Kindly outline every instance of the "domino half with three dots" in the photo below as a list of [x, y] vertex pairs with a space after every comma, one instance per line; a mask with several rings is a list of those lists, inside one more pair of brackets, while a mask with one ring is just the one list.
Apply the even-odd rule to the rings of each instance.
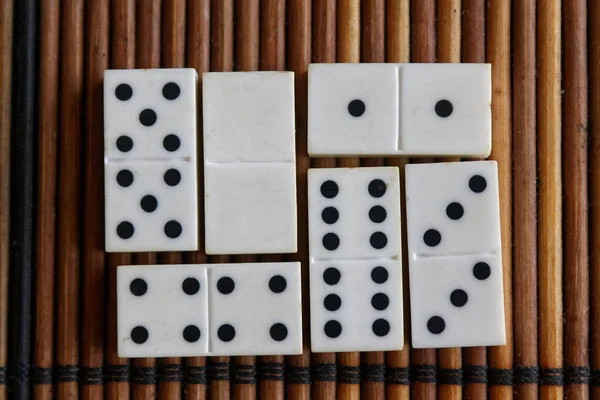
[[298, 354], [302, 353], [302, 322], [300, 276], [300, 264], [296, 262], [275, 263], [121, 266], [117, 270], [117, 309], [118, 353], [120, 357], [168, 357]]
[[497, 165], [495, 161], [478, 161], [428, 164], [410, 164], [406, 166], [406, 184], [407, 234], [409, 261], [412, 343], [414, 348], [486, 346], [502, 345], [506, 343], [503, 294], [498, 179]]
[[403, 325], [399, 174], [398, 167], [309, 169], [308, 174], [311, 328], [311, 346], [313, 352], [373, 351], [398, 350], [403, 347]]
[[308, 87], [308, 151], [311, 156], [374, 156], [379, 155], [488, 157], [491, 150], [491, 66], [487, 64], [311, 64], [309, 68]]
[[297, 251], [296, 186], [294, 96], [294, 80], [292, 72], [228, 72], [228, 73], [203, 73], [203, 115], [205, 199], [205, 237], [207, 254], [237, 254], [292, 253]]
[[107, 252], [189, 251], [198, 249], [198, 206], [197, 202], [196, 125], [197, 74], [194, 69], [149, 69], [145, 70], [107, 70], [104, 75], [104, 115], [105, 131], [104, 135], [105, 175], [105, 247]]

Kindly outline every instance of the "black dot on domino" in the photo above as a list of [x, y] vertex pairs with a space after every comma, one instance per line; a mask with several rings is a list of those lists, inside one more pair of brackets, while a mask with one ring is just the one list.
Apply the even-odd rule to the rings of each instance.
[[333, 224], [338, 221], [339, 217], [339, 213], [337, 209], [334, 207], [327, 207], [325, 208], [324, 208], [321, 215], [324, 222], [328, 224]]
[[163, 140], [163, 148], [169, 152], [173, 152], [177, 151], [180, 147], [181, 143], [179, 138], [177, 135], [173, 134], [168, 134]]
[[130, 85], [126, 84], [127, 83], [122, 83], [117, 86], [115, 90], [115, 95], [118, 100], [125, 101], [129, 100], [132, 97], [133, 91]]
[[141, 326], [137, 326], [132, 329], [132, 330], [130, 335], [133, 342], [137, 344], [142, 344], [146, 342], [148, 340], [149, 336], [148, 330], [145, 327]]
[[369, 218], [372, 222], [377, 223], [379, 223], [384, 222], [387, 216], [387, 213], [384, 207], [377, 205], [370, 208], [369, 213]]
[[459, 220], [464, 214], [464, 209], [462, 205], [457, 202], [453, 202], [448, 205], [446, 209], [446, 213], [449, 218], [453, 220]]
[[332, 233], [328, 233], [323, 236], [322, 243], [325, 249], [332, 251], [336, 250], [339, 247], [340, 241], [339, 237], [336, 234]]
[[336, 338], [340, 336], [342, 332], [342, 327], [340, 323], [338, 321], [334, 320], [329, 320], [324, 326], [324, 332], [327, 337], [332, 338]]
[[341, 306], [341, 299], [338, 295], [334, 294], [328, 294], [324, 299], [323, 304], [325, 308], [329, 311], [334, 311], [338, 310]]
[[180, 93], [180, 86], [173, 82], [169, 82], [163, 86], [162, 93], [166, 100], [174, 100], [179, 97]]
[[133, 147], [133, 141], [130, 137], [125, 135], [122, 135], [117, 138], [116, 142], [116, 146], [118, 150], [124, 153], [129, 152]]
[[143, 296], [147, 291], [147, 284], [145, 280], [140, 278], [135, 278], [137, 279], [132, 280], [130, 284], [130, 292], [135, 296]]
[[480, 280], [484, 280], [488, 278], [491, 274], [491, 270], [490, 265], [484, 262], [477, 262], [473, 268], [473, 274], [476, 279]]
[[269, 287], [272, 292], [277, 294], [281, 293], [285, 290], [287, 286], [287, 282], [286, 280], [283, 276], [279, 275], [274, 275], [269, 281]]
[[272, 339], [279, 342], [284, 340], [287, 338], [288, 332], [287, 328], [284, 324], [280, 323], [276, 323], [271, 326], [270, 332], [269, 332]]
[[429, 319], [427, 323], [427, 330], [433, 334], [438, 334], [442, 333], [445, 329], [445, 323], [444, 319], [438, 316], [434, 316]]
[[157, 120], [157, 116], [155, 112], [153, 110], [149, 109], [145, 109], [140, 113], [139, 118], [139, 120], [141, 124], [148, 127], [153, 125], [155, 124]]
[[182, 231], [182, 227], [180, 223], [176, 221], [172, 220], [166, 223], [164, 227], [164, 232], [167, 237], [173, 239], [177, 238], [181, 235]]
[[485, 178], [483, 176], [479, 175], [475, 175], [470, 178], [469, 183], [469, 188], [475, 193], [481, 193], [485, 191], [487, 187], [487, 182]]
[[164, 174], [163, 178], [165, 183], [169, 186], [174, 187], [172, 186], [176, 186], [180, 183], [181, 179], [181, 175], [180, 172], [176, 169], [168, 169]]
[[423, 236], [423, 240], [426, 245], [430, 247], [434, 247], [438, 245], [441, 241], [441, 235], [439, 231], [435, 229], [428, 229]]
[[326, 268], [323, 274], [323, 279], [326, 284], [331, 285], [335, 285], [340, 281], [341, 275], [340, 271], [336, 268], [332, 267]]
[[221, 277], [217, 282], [217, 288], [219, 292], [226, 295], [231, 293], [233, 292], [235, 288], [235, 284], [233, 280], [229, 277]]
[[190, 343], [193, 343], [197, 342], [200, 338], [201, 334], [200, 330], [197, 326], [193, 325], [188, 325], [183, 331], [183, 336], [184, 340]]
[[379, 249], [383, 249], [387, 244], [387, 239], [386, 235], [382, 232], [376, 232], [371, 235], [370, 239], [370, 243], [372, 247], [379, 250]]
[[466, 304], [468, 300], [468, 296], [466, 292], [464, 290], [460, 289], [456, 289], [451, 293], [450, 298], [451, 303], [456, 307], [462, 307]]
[[453, 110], [453, 106], [451, 102], [447, 100], [443, 99], [443, 100], [438, 101], [435, 106], [435, 111], [438, 116], [442, 118], [446, 118], [450, 116], [452, 114]]
[[228, 324], [224, 324], [219, 327], [217, 331], [217, 335], [220, 340], [224, 342], [228, 342], [232, 341], [235, 337], [236, 333], [235, 329], [232, 325]]
[[368, 191], [371, 196], [375, 198], [379, 198], [381, 197], [386, 193], [387, 187], [386, 183], [383, 180], [379, 179], [374, 179], [369, 183], [368, 187]]
[[383, 293], [376, 293], [376, 294], [372, 296], [371, 303], [372, 307], [377, 310], [381, 311], [386, 309], [389, 305], [389, 299], [387, 295]]
[[134, 177], [131, 171], [126, 169], [122, 170], [121, 170], [117, 173], [116, 180], [118, 185], [122, 187], [128, 187], [133, 183]]
[[375, 335], [379, 337], [381, 337], [385, 336], [389, 333], [390, 329], [390, 325], [388, 321], [384, 319], [378, 319], [373, 322], [372, 326], [372, 330]]
[[381, 266], [376, 266], [378, 267], [373, 268], [371, 272], [371, 278], [374, 282], [378, 284], [382, 284], [386, 282], [389, 276], [388, 272], [385, 268]]
[[155, 211], [157, 207], [158, 203], [156, 197], [152, 195], [144, 195], [140, 201], [140, 205], [142, 209], [144, 211], [149, 213]]
[[338, 187], [337, 183], [331, 180], [327, 180], [321, 184], [320, 191], [322, 195], [326, 198], [330, 199], [336, 197], [339, 191], [339, 187]]
[[355, 100], [350, 101], [348, 105], [348, 111], [351, 116], [355, 117], [359, 117], [363, 115], [366, 110], [366, 106], [364, 102], [363, 101], [359, 99], [355, 99]]
[[122, 239], [128, 239], [132, 237], [134, 233], [134, 227], [131, 223], [127, 221], [123, 221], [118, 224], [116, 230], [117, 235]]
[[198, 293], [200, 289], [200, 285], [199, 281], [195, 278], [190, 277], [185, 279], [182, 283], [182, 289], [185, 294], [189, 295], [193, 295]]

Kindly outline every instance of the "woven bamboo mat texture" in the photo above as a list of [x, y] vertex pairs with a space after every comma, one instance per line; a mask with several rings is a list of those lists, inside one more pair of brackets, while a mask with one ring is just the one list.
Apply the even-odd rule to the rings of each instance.
[[[600, 399], [600, 59], [600, 0], [124, 0], [1, 0], [0, 5], [0, 398], [71, 399], [294, 399], [526, 399]], [[301, 356], [129, 359], [116, 357], [115, 270], [120, 264], [181, 263], [296, 259], [302, 261], [305, 290], [307, 273], [306, 171], [309, 167], [403, 165], [416, 160], [371, 158], [309, 159], [306, 152], [307, 68], [310, 62], [490, 62], [493, 67], [493, 150], [490, 158], [499, 162], [505, 295], [508, 344], [502, 347], [413, 350], [408, 343], [401, 352], [311, 354], [308, 347]], [[191, 253], [144, 254], [104, 254], [103, 249], [103, 153], [102, 72], [108, 68], [186, 67], [204, 71], [294, 70], [296, 87], [299, 253], [294, 256], [207, 257], [202, 251]]]

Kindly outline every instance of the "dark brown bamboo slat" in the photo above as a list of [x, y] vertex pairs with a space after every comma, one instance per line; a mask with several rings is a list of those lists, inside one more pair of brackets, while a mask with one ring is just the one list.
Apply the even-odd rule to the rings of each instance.
[[575, 370], [589, 367], [588, 351], [589, 341], [589, 281], [588, 198], [587, 155], [588, 147], [587, 28], [587, 2], [583, 0], [563, 1], [564, 23], [564, 86], [563, 165], [564, 176], [569, 178], [564, 180], [564, 262], [569, 267], [564, 269], [564, 360], [566, 368], [565, 392], [567, 399], [589, 399], [588, 385]]
[[[57, 97], [59, 85], [60, 8], [55, 0], [48, 0], [40, 3], [41, 30], [46, 33], [40, 37], [40, 64], [46, 66], [40, 70], [39, 85], [38, 167], [37, 194], [36, 245], [36, 322], [34, 352], [34, 368], [50, 372], [54, 362], [54, 334], [55, 276], [56, 216], [58, 133], [58, 111], [59, 102]], [[34, 376], [33, 396], [37, 399], [52, 399], [52, 384], [38, 384]], [[7, 140], [4, 129], [9, 127], [9, 122], [2, 117], [1, 123], [2, 140]], [[6, 76], [10, 71], [3, 68], [2, 81], [3, 89]], [[3, 99], [1, 109], [6, 112], [11, 109]], [[10, 29], [11, 25], [8, 21], [0, 24], [6, 29]], [[3, 154], [0, 158], [8, 164], [9, 159]], [[6, 212], [8, 204], [2, 204], [2, 213]], [[3, 33], [0, 38], [11, 38]], [[4, 188], [4, 175], [0, 187]], [[0, 147], [6, 152], [4, 142]], [[0, 288], [0, 293], [8, 293]], [[2, 299], [0, 304], [7, 304]], [[0, 247], [6, 249], [3, 243]], [[6, 3], [10, 8], [10, 1]]]
[[[538, 197], [538, 227], [537, 236], [538, 246], [539, 334], [539, 366], [542, 371], [557, 370], [563, 367], [563, 290], [562, 209], [561, 128], [562, 124], [561, 101], [561, 5], [557, 2], [542, 2], [537, 9], [537, 103], [538, 112], [537, 145], [538, 181], [537, 185]], [[563, 397], [563, 387], [556, 385], [542, 385], [539, 391], [542, 398]]]
[[[108, 271], [107, 312], [106, 335], [106, 364], [105, 373], [106, 387], [105, 394], [108, 399], [120, 399], [129, 397], [130, 384], [128, 379], [129, 375], [129, 360], [117, 356], [117, 331], [116, 318], [117, 314], [116, 289], [116, 268], [121, 265], [131, 265], [132, 259], [131, 254], [115, 253], [108, 253]], [[134, 68], [135, 64], [135, 0], [113, 0], [111, 4], [110, 26], [111, 30], [110, 56], [111, 60], [110, 67], [114, 69], [121, 69]]]
[[[10, 241], [9, 237], [10, 189], [10, 171], [11, 97], [12, 58], [13, 50], [12, 45], [13, 29], [13, 1], [8, 0], [0, 4], [0, 147], [0, 374], [4, 383], [0, 384], [0, 400], [5, 400], [7, 396], [6, 380], [8, 360], [8, 323], [9, 249]], [[40, 112], [40, 122], [43, 114], [46, 119], [52, 114], [56, 122], [56, 112], [50, 114], [47, 109]], [[40, 103], [40, 111], [44, 105]], [[51, 27], [53, 20], [49, 20]], [[41, 81], [40, 85], [46, 83]], [[41, 364], [36, 362], [35, 365]]]
[[[410, 314], [408, 285], [409, 281], [408, 272], [408, 258], [406, 236], [406, 221], [405, 192], [403, 183], [404, 169], [407, 162], [407, 158], [389, 158], [386, 164], [399, 167], [401, 180], [400, 189], [401, 209], [402, 247], [402, 266], [404, 318], [404, 348], [400, 351], [386, 352], [387, 377], [386, 375], [386, 397], [391, 400], [408, 399], [410, 395], [409, 377], [410, 345], [410, 327], [409, 322]], [[386, 63], [409, 63], [410, 49], [410, 0], [388, 0], [386, 7]]]
[[[312, 32], [313, 54], [312, 61], [316, 63], [334, 63], [336, 58], [336, 4], [334, 0], [316, 0], [313, 4], [313, 27]], [[335, 398], [336, 388], [336, 383], [328, 376], [322, 375], [316, 371], [324, 371], [331, 365], [336, 365], [336, 353], [317, 353], [312, 355], [312, 366], [314, 373], [313, 375], [312, 398], [323, 400], [328, 399]], [[333, 158], [313, 158], [311, 165], [314, 168], [332, 168], [336, 166], [336, 160]], [[309, 291], [305, 290], [305, 295], [309, 295]]]
[[[84, 114], [82, 105], [84, 62], [84, 0], [69, 0], [62, 3], [61, 32], [61, 79], [60, 102], [60, 139], [58, 211], [57, 300], [56, 360], [58, 367], [67, 370], [78, 365], [80, 344], [79, 331], [79, 281], [81, 261], [81, 246], [82, 162], [82, 118]], [[78, 384], [69, 377], [57, 383], [57, 396], [64, 398], [78, 396]]]
[[[512, 161], [511, 99], [510, 94], [511, 85], [510, 72], [510, 1], [499, 1], [487, 3], [487, 10], [486, 61], [493, 64], [492, 73], [492, 153], [489, 159], [498, 160], [500, 202], [503, 277], [507, 339], [507, 346], [493, 347], [489, 349], [489, 365], [494, 377], [499, 375], [496, 371], [508, 370], [512, 374], [513, 362], [512, 285]], [[511, 399], [513, 395], [513, 389], [511, 385], [491, 379], [489, 390], [490, 400], [501, 399]], [[506, 375], [501, 372], [501, 376]]]
[[283, 70], [285, 66], [285, 17], [286, 5], [284, 0], [261, 0], [260, 9], [260, 70]]

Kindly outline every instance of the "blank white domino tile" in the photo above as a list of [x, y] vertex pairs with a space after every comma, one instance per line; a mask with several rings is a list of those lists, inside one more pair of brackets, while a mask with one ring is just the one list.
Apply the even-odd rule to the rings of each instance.
[[195, 164], [188, 162], [122, 162], [116, 163], [105, 163], [105, 246], [107, 252], [176, 251], [192, 251], [198, 248], [197, 173]]
[[175, 159], [195, 162], [196, 156], [197, 73], [193, 68], [183, 69], [155, 69], [107, 70], [104, 74], [104, 119], [105, 157], [109, 160], [138, 160]]
[[259, 163], [251, 164], [223, 164], [216, 167], [205, 168], [205, 250], [207, 254], [232, 254], [297, 252], [297, 227], [295, 171], [294, 164], [282, 164], [270, 165]]
[[268, 263], [222, 264], [211, 267], [208, 272], [209, 286], [209, 321], [210, 331], [209, 348], [211, 355], [255, 355], [300, 354], [302, 350], [302, 322], [300, 272], [300, 262]]
[[204, 151], [205, 163], [235, 163], [258, 162], [270, 163], [281, 162], [295, 163], [294, 72], [274, 72], [212, 72], [203, 74], [203, 121]]
[[311, 351], [316, 352], [383, 351], [403, 349], [402, 271], [401, 262], [390, 260], [386, 261], [362, 260], [361, 261], [325, 262], [313, 263], [310, 267], [311, 335]]
[[493, 255], [475, 255], [456, 257], [435, 257], [410, 260], [410, 292], [411, 314], [412, 344], [414, 348], [436, 348], [504, 345], [506, 341], [504, 312], [501, 257], [500, 253]]
[[491, 150], [491, 66], [487, 64], [310, 64], [309, 69], [308, 96], [308, 151], [311, 156], [444, 156], [487, 157]]
[[173, 357], [205, 355], [208, 349], [208, 287], [206, 270], [203, 266], [193, 265], [150, 265], [146, 266], [121, 266], [117, 268], [118, 346], [119, 357], [135, 358], [144, 357]]
[[368, 259], [379, 258], [400, 260], [401, 254], [399, 169], [397, 167], [367, 167], [357, 168], [308, 169], [309, 245], [311, 261]]
[[423, 257], [463, 255], [485, 253], [495, 253], [501, 251], [498, 176], [497, 165], [495, 161], [464, 162], [421, 164], [408, 164], [405, 169], [408, 250], [410, 259]]

